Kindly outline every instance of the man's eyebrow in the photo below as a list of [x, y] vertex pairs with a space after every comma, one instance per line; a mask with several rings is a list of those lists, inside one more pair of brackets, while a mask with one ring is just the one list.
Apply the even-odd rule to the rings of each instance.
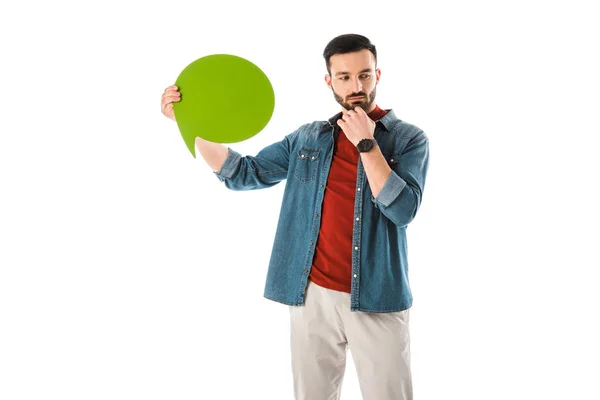
[[[335, 76], [345, 75], [349, 75], [350, 73], [345, 71], [341, 71], [336, 73]], [[360, 71], [359, 74], [361, 74], [367, 72], [372, 72], [372, 69], [368, 68]]]

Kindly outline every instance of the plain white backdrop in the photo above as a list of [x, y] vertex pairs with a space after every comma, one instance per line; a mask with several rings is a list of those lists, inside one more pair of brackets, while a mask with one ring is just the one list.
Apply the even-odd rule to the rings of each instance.
[[[590, 1], [503, 1], [286, 2], [202, 1], [139, 2], [122, 0], [99, 2], [12, 2], [1, 6], [0, 121], [0, 400], [292, 399], [287, 307], [261, 297], [285, 182], [266, 191], [228, 192], [201, 159], [191, 157], [175, 124], [160, 113], [160, 96], [187, 64], [207, 54], [230, 53], [252, 60], [268, 75], [275, 90], [276, 107], [269, 125], [253, 139], [230, 146], [242, 153], [253, 154], [309, 121], [326, 119], [339, 110], [324, 81], [323, 47], [335, 35], [351, 32], [365, 34], [377, 45], [382, 73], [376, 102], [424, 130], [430, 138], [430, 169], [420, 213], [408, 229], [410, 276], [414, 297], [411, 327], [415, 398], [421, 400], [598, 399], [599, 341], [598, 171], [599, 97], [598, 23]], [[361, 399], [350, 354], [341, 399]]]

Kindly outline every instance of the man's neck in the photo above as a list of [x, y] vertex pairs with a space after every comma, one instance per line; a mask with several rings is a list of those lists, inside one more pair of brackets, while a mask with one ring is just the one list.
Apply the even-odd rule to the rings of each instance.
[[370, 109], [369, 110], [365, 110], [366, 113], [369, 114], [373, 112], [378, 108], [376, 103], [373, 103], [370, 107]]

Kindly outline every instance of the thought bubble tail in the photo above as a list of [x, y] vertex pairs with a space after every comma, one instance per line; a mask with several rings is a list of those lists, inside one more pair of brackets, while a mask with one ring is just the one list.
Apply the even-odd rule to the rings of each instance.
[[195, 138], [190, 138], [189, 135], [185, 135], [184, 133], [184, 129], [179, 119], [177, 119], [177, 114], [180, 106], [182, 105], [179, 103], [173, 103], [174, 114], [176, 118], [175, 120], [182, 138], [188, 149], [194, 158], [196, 158]]
[[[196, 158], [196, 151], [195, 142], [195, 138], [186, 137], [186, 136], [182, 134], [182, 137], [186, 145], [186, 146], [194, 158]], [[181, 133], [181, 128], [180, 131]]]
[[188, 149], [194, 158], [196, 158], [196, 151], [195, 144], [195, 140], [191, 141], [191, 142], [186, 140], [186, 145]]

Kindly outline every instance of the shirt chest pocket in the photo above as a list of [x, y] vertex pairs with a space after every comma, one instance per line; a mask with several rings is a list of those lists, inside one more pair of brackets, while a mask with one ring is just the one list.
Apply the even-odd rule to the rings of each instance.
[[321, 151], [317, 149], [312, 149], [307, 147], [303, 147], [297, 152], [296, 157], [294, 172], [295, 177], [302, 183], [308, 183], [313, 181], [316, 177], [318, 169], [319, 159]]

